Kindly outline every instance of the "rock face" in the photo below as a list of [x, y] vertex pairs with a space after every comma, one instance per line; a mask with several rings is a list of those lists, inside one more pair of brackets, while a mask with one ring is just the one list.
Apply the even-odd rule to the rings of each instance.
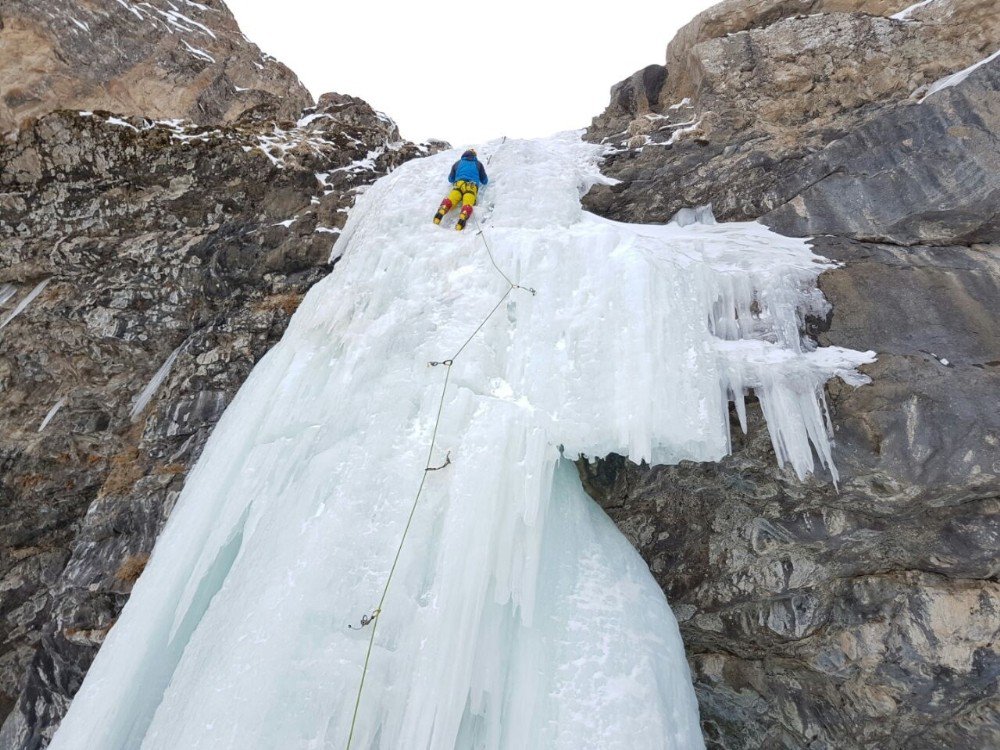
[[[871, 186], [880, 181], [883, 189], [876, 202], [912, 178], [922, 178], [927, 195], [903, 196], [929, 213], [941, 202], [977, 214], [998, 188], [995, 156], [997, 97], [980, 95], [993, 90], [996, 79], [982, 80], [979, 91], [967, 90], [967, 103], [947, 98], [948, 88], [922, 98], [940, 78], [983, 60], [1000, 47], [1000, 19], [993, 2], [936, 0], [901, 20], [855, 13], [834, 13], [743, 22], [750, 29], [692, 43], [713, 28], [728, 31], [727, 25], [694, 25], [698, 34], [683, 29], [670, 47], [678, 67], [668, 66], [658, 93], [644, 97], [614, 96], [608, 109], [595, 120], [588, 137], [617, 149], [607, 159], [605, 172], [623, 182], [595, 189], [586, 204], [600, 213], [666, 221], [681, 207], [711, 203], [719, 219], [752, 219], [786, 207], [775, 228], [784, 229], [794, 213], [810, 212], [799, 205], [809, 184], [828, 178], [811, 196], [813, 207], [834, 183], [845, 186], [861, 173]], [[950, 154], [926, 162], [935, 175], [899, 174], [888, 167], [926, 149], [948, 149]], [[947, 232], [914, 238], [876, 235], [870, 227], [859, 227], [857, 238], [947, 244]], [[876, 139], [884, 153], [879, 160], [865, 153], [873, 144], [837, 144], [847, 136]], [[800, 3], [760, 3], [767, 10]], [[826, 232], [817, 224], [801, 231]], [[953, 158], [974, 160], [956, 167]], [[886, 217], [874, 223], [892, 226]], [[966, 139], [981, 141], [966, 148]], [[883, 174], [871, 172], [881, 163]]]
[[[646, 68], [612, 89], [612, 103], [589, 130], [589, 138], [610, 145], [604, 171], [621, 183], [592, 190], [586, 203], [614, 220], [662, 222], [685, 205], [711, 203], [720, 219], [758, 219], [786, 235], [815, 235], [816, 252], [843, 264], [819, 277], [833, 313], [825, 320], [808, 319], [806, 333], [824, 344], [876, 350], [879, 361], [863, 368], [873, 382], [857, 390], [833, 381], [825, 393], [833, 424], [840, 487], [821, 477], [801, 481], [778, 467], [759, 408], [753, 411], [745, 437], [733, 419], [734, 453], [717, 464], [639, 467], [616, 455], [578, 465], [585, 484], [647, 559], [682, 623], [709, 746], [729, 750], [760, 748], [980, 748], [1000, 746], [1000, 587], [997, 583], [1000, 506], [1000, 236], [1000, 59], [986, 60], [1000, 45], [1000, 23], [993, 3], [935, 1], [904, 10], [905, 3], [730, 0], [700, 15], [669, 44], [666, 65]], [[986, 61], [947, 82], [946, 76]]]
[[395, 124], [360, 100], [331, 93], [296, 122], [274, 122], [265, 106], [249, 112], [234, 126], [208, 127], [63, 111], [46, 115], [0, 148], [0, 591], [0, 710], [7, 720], [0, 735], [3, 750], [44, 747], [127, 597], [180, 490], [211, 429], [255, 363], [280, 336], [306, 290], [329, 271], [331, 250], [358, 191], [403, 161], [428, 151], [400, 140]]
[[280, 116], [294, 119], [303, 108], [312, 104], [312, 97], [289, 69], [261, 51], [243, 35], [229, 9], [219, 0], [143, 0], [7, 0], [0, 11], [0, 132], [17, 128], [26, 118], [42, 115], [55, 109], [105, 110], [155, 118], [184, 118], [199, 124], [231, 123], [245, 110], [265, 103], [275, 107]]

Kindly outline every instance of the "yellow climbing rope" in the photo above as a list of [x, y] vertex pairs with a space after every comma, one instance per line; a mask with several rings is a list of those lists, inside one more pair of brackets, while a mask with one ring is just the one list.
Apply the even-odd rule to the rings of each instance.
[[[446, 393], [450, 378], [451, 369], [455, 361], [516, 288], [535, 294], [536, 290], [514, 283], [497, 263], [478, 218], [473, 215], [478, 229], [477, 236], [481, 238], [494, 269], [503, 277], [508, 287], [495, 305], [451, 357], [443, 360], [429, 362], [430, 366], [445, 366], [446, 372], [439, 400], [423, 475], [411, 505], [410, 512], [378, 603], [371, 614], [361, 618], [361, 628], [371, 624], [371, 631], [355, 702], [346, 750], [350, 750], [352, 744], [364, 685], [373, 648], [376, 629], [389, 588], [414, 517], [429, 472], [439, 470], [451, 463], [450, 452], [446, 457], [445, 462], [439, 466], [431, 466]], [[490, 164], [492, 153], [486, 163]], [[500, 145], [507, 141], [505, 136]]]

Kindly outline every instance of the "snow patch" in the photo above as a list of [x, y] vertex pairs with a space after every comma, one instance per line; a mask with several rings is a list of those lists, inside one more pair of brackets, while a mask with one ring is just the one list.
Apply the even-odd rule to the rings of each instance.
[[212, 38], [215, 39], [216, 35], [207, 26], [184, 15], [174, 8], [166, 11], [150, 6], [146, 4], [147, 7], [162, 17], [167, 22], [168, 26], [184, 32], [199, 32]]
[[299, 119], [296, 124], [297, 127], [305, 127], [316, 120], [331, 117], [329, 114], [323, 113], [313, 113]]
[[190, 53], [194, 56], [205, 61], [215, 63], [216, 61], [214, 57], [204, 50], [192, 46], [187, 41], [182, 39], [181, 42]]
[[111, 125], [127, 128], [139, 133], [139, 128], [124, 120], [118, 117], [112, 116], [106, 119], [106, 122]]
[[891, 19], [898, 20], [906, 20], [914, 11], [938, 0], [922, 0], [890, 16]]
[[18, 287], [16, 285], [9, 283], [0, 284], [0, 306], [5, 304], [16, 295]]
[[687, 122], [678, 124], [666, 143], [668, 145], [674, 144], [680, 136], [693, 132], [700, 126], [701, 120], [698, 119]]
[[119, 5], [127, 10], [135, 16], [140, 20], [145, 20], [145, 18], [141, 12], [135, 7], [130, 3], [125, 0], [115, 0]]

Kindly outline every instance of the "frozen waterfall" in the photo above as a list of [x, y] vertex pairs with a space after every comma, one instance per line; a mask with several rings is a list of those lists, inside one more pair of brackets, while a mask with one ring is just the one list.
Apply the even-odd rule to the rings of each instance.
[[[777, 454], [799, 474], [832, 468], [821, 384], [834, 375], [860, 383], [854, 368], [871, 356], [835, 348], [810, 349], [799, 335], [802, 313], [823, 307], [813, 282], [824, 267], [803, 241], [776, 236], [758, 223], [625, 226], [586, 214], [579, 195], [597, 181], [600, 150], [571, 133], [547, 139], [486, 144], [492, 180], [477, 212], [498, 264], [514, 281], [538, 291], [515, 290], [452, 365], [434, 456], [447, 467], [429, 474], [377, 631], [353, 745], [358, 750], [688, 750], [702, 747], [697, 707], [678, 629], [662, 593], [637, 553], [581, 488], [572, 459], [615, 452], [654, 462], [718, 459], [729, 450], [728, 404], [752, 388], [761, 399]], [[280, 343], [258, 364], [218, 425], [194, 471], [121, 618], [111, 631], [52, 744], [52, 750], [300, 750], [345, 747], [370, 631], [349, 629], [377, 603], [424, 469], [446, 368], [427, 365], [453, 355], [507, 290], [474, 227], [461, 234], [431, 225], [455, 151], [404, 164], [361, 196], [338, 245], [344, 254], [333, 274], [310, 290]]]

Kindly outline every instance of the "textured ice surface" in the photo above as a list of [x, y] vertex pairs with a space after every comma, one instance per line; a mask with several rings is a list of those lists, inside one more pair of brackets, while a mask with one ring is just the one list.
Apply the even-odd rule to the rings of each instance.
[[[820, 385], [835, 373], [856, 379], [853, 366], [869, 357], [841, 349], [808, 350], [798, 335], [801, 314], [823, 306], [812, 283], [823, 267], [802, 241], [778, 237], [759, 224], [709, 224], [704, 212], [684, 216], [687, 226], [628, 226], [583, 213], [579, 195], [598, 179], [596, 148], [569, 133], [550, 139], [489, 144], [491, 181], [478, 211], [500, 267], [538, 295], [517, 289], [454, 363], [434, 459], [454, 463], [430, 475], [379, 624], [353, 746], [361, 750], [701, 749], [697, 708], [675, 621], [659, 588], [634, 550], [582, 490], [570, 459], [616, 452], [657, 462], [718, 459], [728, 450], [728, 400], [753, 387], [762, 399], [778, 454], [802, 474], [830, 456]], [[430, 224], [456, 151], [405, 164], [363, 194], [337, 247], [344, 252], [335, 272], [308, 293], [282, 341], [261, 361], [217, 425], [118, 624], [113, 628], [53, 743], [52, 750], [344, 748], [369, 631], [348, 629], [377, 602], [423, 471], [445, 371], [427, 363], [452, 356], [506, 290], [473, 227], [461, 234]]]

